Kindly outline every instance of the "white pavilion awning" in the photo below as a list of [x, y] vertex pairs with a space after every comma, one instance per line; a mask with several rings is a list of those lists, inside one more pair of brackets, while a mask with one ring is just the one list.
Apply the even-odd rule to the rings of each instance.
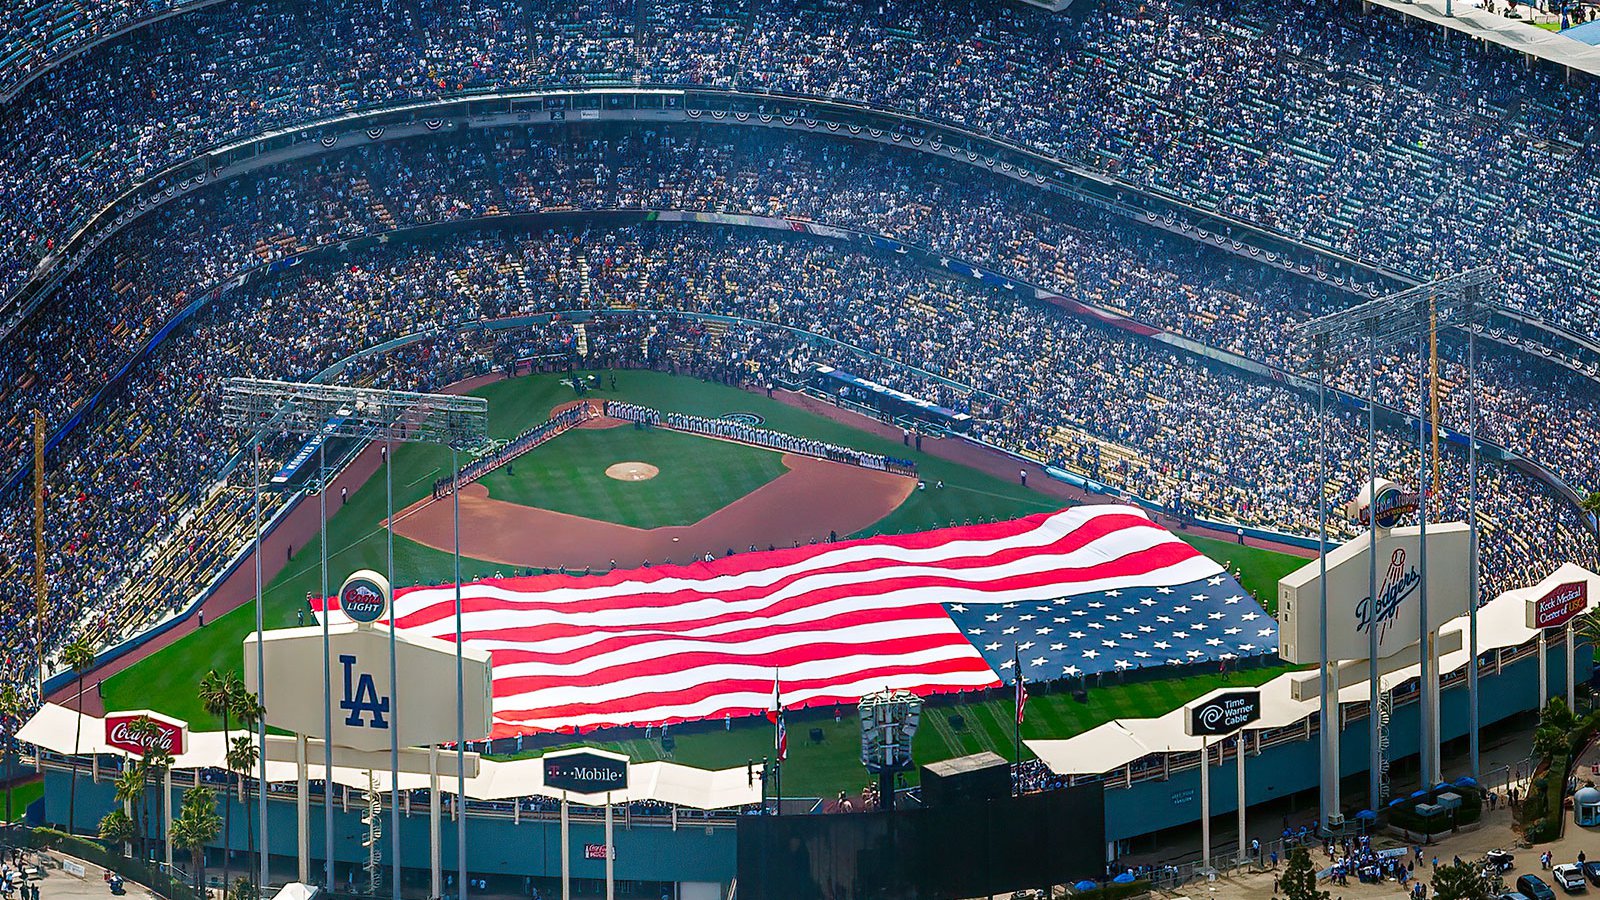
[[[629, 768], [630, 788], [611, 794], [612, 803], [651, 800], [704, 810], [731, 808], [761, 803], [761, 779], [750, 779], [745, 766], [722, 770], [708, 770], [661, 761], [634, 763]], [[129, 757], [129, 753], [104, 743], [104, 720], [49, 702], [20, 729], [17, 739], [62, 754], [97, 754]], [[560, 798], [563, 792], [544, 786], [542, 762], [537, 758], [503, 762], [485, 759], [478, 761], [478, 774], [468, 778], [465, 793], [470, 799], [490, 801], [537, 796]], [[225, 768], [227, 742], [222, 731], [188, 732], [186, 751], [174, 758], [174, 769]], [[372, 770], [335, 765], [329, 781], [364, 791], [375, 782], [379, 792], [390, 790], [390, 775], [385, 767]], [[445, 793], [456, 793], [456, 763], [454, 751], [441, 751], [439, 760], [440, 788]], [[268, 759], [268, 783], [294, 783], [298, 777], [295, 763]], [[402, 790], [427, 789], [428, 775], [401, 771], [397, 786]], [[325, 781], [321, 750], [315, 749], [308, 760], [308, 778]], [[567, 795], [572, 802], [598, 806], [606, 804], [605, 795]], [[226, 737], [235, 738], [249, 733], [235, 730]]]
[[[1114, 720], [1065, 740], [1029, 740], [1024, 742], [1054, 773], [1062, 775], [1095, 775], [1114, 770], [1154, 753], [1199, 751], [1201, 740], [1187, 736], [1183, 724], [1184, 710], [1180, 708], [1158, 717]], [[1536, 637], [1536, 631], [1525, 626], [1527, 600], [1543, 596], [1556, 585], [1587, 579], [1591, 609], [1600, 601], [1600, 575], [1568, 562], [1534, 586], [1506, 591], [1479, 609], [1479, 653], [1521, 646]], [[1318, 699], [1294, 700], [1291, 691], [1293, 681], [1306, 675], [1288, 672], [1262, 685], [1263, 717], [1248, 730], [1278, 729], [1299, 723], [1320, 710]], [[1388, 691], [1418, 676], [1421, 665], [1413, 663], [1379, 677], [1381, 689]], [[1341, 703], [1365, 702], [1370, 695], [1367, 680], [1343, 686], [1338, 694]], [[1464, 649], [1441, 655], [1440, 673], [1450, 673], [1467, 666], [1471, 651]], [[1467, 647], [1468, 616], [1462, 615], [1440, 626], [1441, 633], [1463, 632], [1462, 647]]]

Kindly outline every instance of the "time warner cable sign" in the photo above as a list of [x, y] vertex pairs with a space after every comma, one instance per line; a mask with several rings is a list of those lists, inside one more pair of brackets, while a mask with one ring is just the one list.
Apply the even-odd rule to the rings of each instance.
[[1227, 691], [1199, 701], [1187, 707], [1185, 729], [1188, 736], [1213, 737], [1229, 735], [1260, 719], [1262, 715], [1261, 691], [1252, 689]]
[[[1367, 660], [1371, 633], [1376, 632], [1380, 660], [1418, 642], [1421, 629], [1421, 537], [1416, 527], [1380, 531], [1376, 546], [1377, 591], [1370, 591], [1371, 535], [1360, 535], [1327, 553], [1327, 641], [1330, 660]], [[1464, 523], [1429, 523], [1427, 535], [1429, 631], [1436, 631], [1443, 623], [1466, 612], [1468, 592], [1468, 526]], [[1323, 624], [1320, 607], [1320, 564], [1315, 559], [1279, 581], [1280, 657], [1297, 665], [1319, 662]]]

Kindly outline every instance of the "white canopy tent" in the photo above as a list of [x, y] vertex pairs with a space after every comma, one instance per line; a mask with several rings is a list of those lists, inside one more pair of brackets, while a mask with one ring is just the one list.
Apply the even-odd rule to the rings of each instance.
[[[745, 767], [720, 770], [708, 770], [662, 761], [635, 763], [629, 769], [629, 789], [612, 793], [611, 802], [655, 801], [702, 810], [733, 808], [761, 803], [761, 779], [751, 779]], [[129, 756], [124, 750], [104, 743], [104, 720], [49, 702], [18, 731], [19, 740], [62, 754], [72, 753]], [[489, 801], [538, 796], [560, 799], [563, 792], [544, 786], [542, 761], [534, 758], [507, 762], [480, 760], [478, 775], [467, 779], [466, 796], [471, 799]], [[173, 769], [225, 768], [226, 743], [223, 732], [189, 732], [184, 752], [174, 758]], [[375, 781], [380, 792], [388, 792], [391, 783], [388, 770], [333, 766], [331, 782], [365, 791]], [[269, 784], [293, 784], [298, 780], [296, 763], [268, 760], [267, 773]], [[454, 753], [441, 756], [441, 790], [454, 794]], [[430, 778], [425, 774], [400, 772], [397, 786], [402, 790], [427, 789]], [[573, 802], [598, 806], [606, 804], [606, 795], [581, 796], [574, 794], [567, 798]], [[319, 756], [307, 763], [309, 779], [324, 780], [324, 769]], [[233, 731], [228, 737], [251, 736], [248, 732]]]
[[[1065, 740], [1030, 740], [1023, 742], [1057, 775], [1097, 775], [1120, 768], [1152, 754], [1201, 751], [1201, 739], [1185, 734], [1183, 708], [1158, 717], [1114, 720]], [[1536, 637], [1538, 632], [1525, 625], [1527, 600], [1540, 597], [1557, 585], [1586, 579], [1591, 610], [1600, 600], [1600, 576], [1569, 562], [1534, 586], [1504, 592], [1479, 609], [1479, 653], [1521, 646]], [[1294, 680], [1315, 677], [1316, 672], [1287, 673], [1262, 685], [1262, 718], [1247, 730], [1277, 729], [1297, 724], [1319, 711], [1318, 699], [1295, 700], [1291, 690]], [[1386, 692], [1420, 675], [1420, 665], [1414, 664], [1380, 676], [1380, 688]], [[1338, 694], [1341, 703], [1365, 703], [1370, 696], [1366, 680], [1343, 686]], [[1470, 650], [1462, 649], [1441, 656], [1440, 673], [1451, 673], [1468, 665]], [[1441, 625], [1440, 633], [1461, 632], [1464, 649], [1469, 619], [1463, 615]]]

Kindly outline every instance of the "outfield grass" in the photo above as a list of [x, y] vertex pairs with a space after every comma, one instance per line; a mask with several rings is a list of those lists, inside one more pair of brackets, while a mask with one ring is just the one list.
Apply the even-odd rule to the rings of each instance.
[[1238, 571], [1240, 584], [1261, 603], [1269, 614], [1276, 615], [1278, 581], [1304, 565], [1311, 560], [1275, 551], [1252, 547], [1231, 542], [1195, 536], [1180, 532], [1178, 536], [1231, 571]]
[[[744, 411], [763, 417], [765, 427], [878, 453], [914, 459], [928, 484], [943, 480], [946, 488], [913, 492], [899, 508], [860, 535], [917, 531], [993, 517], [1004, 519], [1057, 508], [1057, 501], [1017, 484], [904, 447], [899, 440], [884, 438], [736, 388], [653, 372], [619, 371], [617, 388], [590, 395], [709, 417]], [[517, 499], [547, 507], [578, 500], [572, 481], [605, 481], [601, 452], [613, 453], [612, 461], [644, 460], [662, 467], [662, 479], [679, 466], [670, 460], [687, 453], [700, 460], [722, 448], [733, 448], [750, 484], [762, 476], [750, 460], [778, 460], [776, 454], [683, 435], [622, 429], [571, 431], [518, 461], [515, 475], [491, 475], [490, 495], [511, 499], [500, 491], [526, 491]], [[242, 669], [241, 641], [254, 627], [254, 607], [247, 606], [208, 621], [206, 626], [102, 683], [106, 709], [152, 708], [186, 720], [198, 730], [219, 727], [195, 698], [197, 680], [204, 672]], [[1158, 715], [1217, 686], [1214, 678], [1205, 676], [1095, 689], [1087, 705], [1045, 694], [1031, 701], [1025, 737], [1067, 737], [1115, 717]], [[825, 793], [856, 786], [861, 779], [853, 724], [838, 726], [825, 714], [819, 722], [796, 721], [791, 733], [791, 766], [785, 777], [785, 792]], [[356, 568], [385, 568], [383, 470], [329, 515], [331, 585]], [[1010, 755], [1009, 700], [961, 703], [939, 708], [918, 737], [917, 756], [924, 762], [989, 748]], [[473, 392], [490, 400], [490, 435], [508, 440], [575, 395], [557, 376], [537, 376], [493, 383]], [[726, 766], [769, 753], [770, 731], [761, 725], [736, 726], [730, 731], [681, 731], [675, 759], [692, 764]], [[319, 540], [312, 539], [266, 589], [264, 617], [268, 628], [298, 624], [307, 592], [322, 593]], [[1179, 535], [1218, 562], [1243, 568], [1242, 584], [1268, 604], [1275, 600], [1277, 578], [1303, 563], [1296, 558], [1225, 542]], [[426, 445], [403, 445], [392, 454], [396, 510], [428, 495], [432, 481], [450, 470], [450, 451]], [[451, 555], [395, 537], [395, 584], [442, 583], [452, 579]], [[667, 516], [665, 511], [638, 512], [614, 497], [595, 500], [609, 509], [568, 509], [633, 525], [624, 517]], [[659, 758], [659, 744], [631, 741], [614, 745], [642, 760]], [[505, 569], [503, 565], [464, 559], [462, 573], [467, 579]], [[969, 727], [960, 733], [948, 727], [947, 712], [962, 714]], [[827, 739], [813, 748], [807, 738], [810, 727], [822, 727]], [[1270, 677], [1260, 669], [1236, 678]], [[616, 481], [606, 489], [640, 487]]]
[[12, 821], [19, 821], [24, 817], [27, 806], [43, 796], [44, 786], [43, 779], [33, 781], [19, 785], [4, 792], [0, 792], [0, 818], [3, 818], [6, 801], [4, 794], [9, 794], [12, 808]]
[[[729, 442], [658, 429], [615, 428], [573, 429], [481, 479], [493, 499], [644, 529], [691, 525], [786, 473], [780, 453]], [[649, 480], [630, 482], [605, 476], [606, 468], [625, 461], [655, 464], [660, 472]]]
[[[1029, 695], [1022, 735], [1023, 739], [1066, 738], [1115, 719], [1159, 716], [1221, 686], [1256, 686], [1287, 672], [1290, 667], [1266, 667], [1222, 676], [1215, 674], [1090, 688], [1087, 703], [1079, 703], [1066, 693], [1036, 693]], [[854, 707], [845, 707], [837, 724], [828, 709], [802, 711], [791, 715], [788, 725], [790, 754], [783, 773], [785, 796], [827, 796], [862, 787], [869, 779], [859, 760], [860, 740]], [[1005, 698], [925, 706], [913, 749], [918, 764], [986, 751], [1014, 760], [1014, 706], [1008, 694]], [[673, 762], [705, 768], [729, 768], [774, 755], [772, 727], [763, 716], [734, 721], [728, 730], [715, 723], [676, 729]], [[505, 757], [511, 759], [532, 757], [556, 749], [586, 745], [624, 753], [639, 762], [665, 759], [659, 738], [574, 742]], [[812, 742], [811, 729], [821, 728], [823, 740]], [[950, 721], [953, 715], [965, 720], [958, 731]], [[1025, 758], [1033, 755], [1023, 748]]]

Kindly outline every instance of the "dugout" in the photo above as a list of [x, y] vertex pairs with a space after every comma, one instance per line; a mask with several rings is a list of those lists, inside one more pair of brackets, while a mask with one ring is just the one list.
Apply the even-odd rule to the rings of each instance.
[[810, 373], [811, 386], [833, 397], [838, 397], [879, 411], [895, 419], [907, 419], [927, 424], [943, 430], [960, 433], [970, 430], [973, 420], [971, 415], [857, 376], [847, 371], [823, 364], [813, 364]]

